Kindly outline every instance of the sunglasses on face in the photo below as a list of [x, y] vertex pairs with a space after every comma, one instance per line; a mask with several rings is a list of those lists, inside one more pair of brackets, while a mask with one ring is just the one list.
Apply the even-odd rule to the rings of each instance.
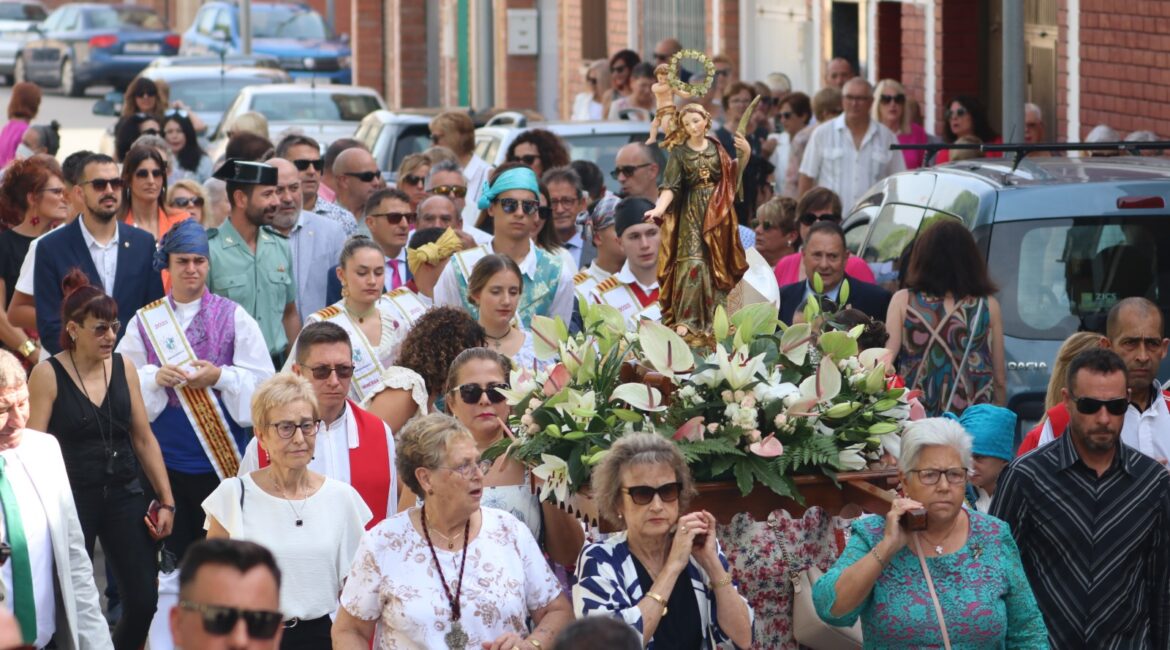
[[380, 172], [374, 171], [366, 171], [364, 172], [345, 172], [343, 175], [355, 178], [364, 183], [371, 183], [380, 176]]
[[800, 217], [800, 223], [807, 226], [810, 226], [819, 221], [841, 222], [842, 215], [835, 213], [822, 214], [806, 213]]
[[355, 366], [346, 364], [339, 364], [334, 366], [326, 365], [321, 365], [308, 368], [315, 380], [327, 380], [333, 372], [336, 372], [338, 379], [347, 379], [352, 377]]
[[948, 483], [952, 485], [960, 485], [967, 481], [968, 475], [968, 471], [964, 468], [950, 468], [945, 470], [939, 469], [922, 469], [910, 470], [910, 473], [916, 473], [920, 482], [924, 485], [933, 485], [937, 484], [942, 476], [945, 476]]
[[37, 191], [42, 194], [46, 193], [51, 194], [59, 198], [63, 196], [65, 191], [65, 187], [58, 187], [54, 188], [43, 188]]
[[784, 120], [791, 119], [794, 115], [794, 113], [790, 111], [779, 112], [779, 117]]
[[135, 171], [135, 177], [139, 179], [146, 179], [151, 177], [158, 179], [163, 177], [163, 171], [159, 169], [144, 169], [140, 168]]
[[905, 103], [906, 97], [903, 93], [897, 93], [899, 94], [891, 95], [883, 94], [879, 97], [882, 104], [886, 104], [895, 103], [901, 105]]
[[682, 484], [678, 482], [663, 484], [657, 488], [645, 485], [622, 488], [623, 492], [629, 495], [632, 501], [638, 505], [647, 505], [651, 503], [655, 495], [659, 497], [663, 503], [669, 503], [677, 501], [680, 495]]
[[204, 201], [202, 197], [177, 197], [171, 201], [171, 206], [181, 208], [193, 207], [202, 208], [204, 204]]
[[425, 177], [414, 175], [405, 175], [402, 179], [402, 184], [406, 185], [417, 186], [422, 186], [425, 182]]
[[751, 225], [752, 229], [759, 228], [765, 231], [769, 231], [774, 229], [780, 230], [779, 226], [770, 222], [766, 221], [756, 220], [752, 220]]
[[183, 609], [201, 614], [204, 631], [210, 635], [221, 636], [231, 633], [240, 618], [244, 620], [249, 637], [256, 639], [272, 639], [282, 624], [283, 616], [280, 612], [260, 610], [252, 610], [195, 603], [188, 601], [180, 601], [179, 606]]
[[610, 172], [611, 177], [619, 181], [621, 176], [630, 177], [639, 169], [646, 167], [653, 163], [646, 163], [638, 165], [629, 165], [617, 167]]
[[384, 213], [373, 213], [366, 216], [374, 218], [385, 218], [390, 225], [395, 225], [405, 220], [409, 224], [414, 224], [416, 220], [416, 213], [412, 212], [388, 212]]
[[526, 166], [531, 167], [542, 159], [539, 155], [531, 154], [530, 155], [518, 156], [514, 156], [514, 161], [520, 162]]
[[87, 181], [83, 184], [89, 184], [97, 191], [103, 191], [106, 189], [120, 190], [123, 186], [123, 180], [120, 178], [112, 178], [104, 179], [100, 178]]
[[119, 320], [115, 320], [109, 323], [103, 322], [99, 322], [90, 327], [81, 326], [81, 329], [86, 329], [92, 331], [96, 337], [103, 337], [112, 332], [115, 336], [120, 330], [121, 324]]
[[629, 68], [622, 66], [615, 66], [610, 68], [611, 74], [623, 74], [628, 71]]
[[298, 159], [292, 161], [298, 171], [304, 172], [311, 166], [319, 173], [323, 171], [324, 164], [323, 163], [323, 159], [319, 158], [317, 159]]
[[318, 420], [314, 421], [306, 421], [298, 423], [290, 421], [281, 421], [273, 423], [270, 426], [275, 429], [279, 437], [286, 440], [291, 439], [295, 434], [297, 430], [300, 430], [303, 436], [307, 438], [314, 436], [319, 432], [323, 425], [323, 420]]
[[658, 53], [654, 53], [653, 56], [655, 60], [664, 62], [670, 59], [672, 55], [668, 54]]
[[588, 84], [593, 85], [597, 84], [598, 80], [596, 78], [592, 77], [587, 77], [586, 80]]
[[505, 214], [512, 214], [516, 212], [518, 208], [522, 210], [524, 215], [532, 215], [540, 207], [538, 201], [532, 200], [520, 200], [512, 198], [507, 198], [503, 199], [498, 199], [495, 201], [502, 209]]
[[447, 185], [434, 186], [430, 191], [433, 194], [449, 196], [453, 196], [457, 198], [464, 198], [467, 193], [467, 186]]
[[157, 97], [157, 93], [153, 91], [148, 90], [144, 90], [138, 92], [136, 96], [140, 98]]
[[430, 135], [430, 139], [433, 144], [439, 144], [441, 139], [443, 138], [443, 134], [439, 133], [433, 133]]
[[717, 69], [715, 72], [715, 76], [727, 77], [730, 76], [730, 69]]
[[498, 404], [504, 402], [506, 398], [500, 390], [509, 388], [509, 384], [505, 383], [493, 383], [483, 386], [473, 383], [468, 383], [456, 387], [452, 392], [457, 392], [464, 403], [471, 405], [478, 404], [482, 396], [486, 393], [488, 399], [491, 404]]
[[1107, 400], [1103, 400], [1087, 397], [1073, 398], [1079, 414], [1092, 415], [1098, 413], [1103, 406], [1112, 415], [1119, 416], [1124, 414], [1128, 407], [1128, 398], [1122, 397]]
[[959, 108], [953, 109], [948, 109], [945, 114], [946, 119], [950, 119], [953, 117], [964, 117], [970, 113], [965, 108], [960, 106]]

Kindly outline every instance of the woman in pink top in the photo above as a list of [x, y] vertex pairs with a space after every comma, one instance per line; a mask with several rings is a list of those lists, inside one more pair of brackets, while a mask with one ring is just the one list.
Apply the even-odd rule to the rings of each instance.
[[[872, 105], [872, 117], [895, 133], [900, 144], [925, 144], [929, 141], [923, 127], [910, 121], [910, 113], [907, 109], [907, 94], [901, 83], [893, 79], [883, 79], [876, 85], [874, 92], [874, 101]], [[907, 169], [916, 169], [922, 166], [925, 155], [925, 151], [906, 150], [902, 151]]]
[[25, 132], [38, 113], [42, 95], [40, 88], [33, 83], [22, 82], [16, 84], [13, 88], [7, 112], [9, 121], [0, 132], [0, 167], [6, 166], [13, 158]]
[[[840, 199], [836, 193], [824, 187], [816, 187], [803, 194], [797, 205], [797, 221], [800, 233], [798, 246], [802, 246], [808, 231], [812, 225], [818, 221], [828, 220], [840, 223], [842, 219], [842, 205]], [[775, 265], [774, 270], [777, 282], [780, 287], [804, 280], [805, 275], [800, 252], [799, 251], [785, 256]], [[845, 271], [847, 275], [858, 280], [870, 283], [875, 283], [875, 277], [871, 269], [861, 258], [852, 255], [847, 259]]]

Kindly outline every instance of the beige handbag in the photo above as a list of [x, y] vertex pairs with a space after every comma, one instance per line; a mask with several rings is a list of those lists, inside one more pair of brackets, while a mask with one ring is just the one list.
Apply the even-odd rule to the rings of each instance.
[[815, 609], [812, 593], [813, 585], [823, 576], [823, 572], [813, 564], [804, 570], [797, 570], [794, 559], [783, 540], [777, 535], [778, 540], [793, 589], [792, 631], [794, 640], [799, 644], [814, 650], [858, 650], [863, 647], [861, 623], [859, 619], [850, 627], [838, 627], [830, 625], [821, 619]]

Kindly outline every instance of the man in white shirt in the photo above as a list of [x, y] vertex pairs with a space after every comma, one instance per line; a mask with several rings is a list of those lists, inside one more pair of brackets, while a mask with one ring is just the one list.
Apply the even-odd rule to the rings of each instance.
[[[348, 333], [338, 325], [325, 321], [306, 325], [296, 340], [296, 359], [291, 370], [309, 380], [317, 396], [321, 417], [327, 426], [317, 434], [315, 454], [309, 464], [309, 469], [354, 486], [375, 515], [366, 528], [371, 527], [397, 511], [397, 478], [394, 471], [395, 451], [393, 434], [385, 423], [347, 399], [354, 371], [352, 348]], [[247, 447], [238, 472], [241, 476], [260, 468], [265, 463], [254, 437]]]
[[905, 164], [900, 152], [890, 151], [890, 146], [898, 142], [895, 133], [871, 117], [873, 90], [869, 82], [861, 78], [854, 78], [845, 84], [843, 96], [844, 113], [813, 131], [799, 168], [798, 197], [815, 186], [823, 186], [837, 193], [846, 209], [850, 209], [874, 183], [892, 174], [905, 170]]
[[659, 225], [644, 220], [645, 213], [653, 209], [655, 205], [644, 198], [635, 197], [622, 200], [615, 209], [614, 217], [615, 229], [626, 259], [620, 271], [612, 277], [599, 283], [593, 291], [592, 300], [597, 303], [606, 304], [618, 309], [625, 318], [628, 328], [635, 330], [640, 319], [660, 320], [661, 314], [658, 304], [659, 291], [658, 276], [658, 255], [661, 238]]
[[371, 195], [377, 190], [385, 187], [385, 183], [377, 164], [370, 153], [363, 147], [353, 147], [340, 152], [333, 165], [336, 188], [336, 205], [342, 208], [349, 214], [353, 216], [357, 224], [357, 232], [361, 231], [361, 221], [362, 209]]
[[579, 175], [569, 166], [551, 169], [545, 172], [542, 180], [548, 190], [554, 228], [561, 244], [573, 259], [576, 268], [581, 269], [591, 264], [597, 253], [592, 242], [585, 239], [584, 228], [577, 224], [589, 201]]
[[3, 505], [3, 542], [9, 546], [12, 554], [0, 569], [0, 580], [4, 607], [16, 615], [24, 643], [40, 649], [52, 643], [58, 648], [84, 650], [113, 649], [108, 625], [102, 615], [92, 567], [85, 549], [84, 538], [58, 443], [54, 436], [25, 428], [29, 414], [29, 395], [24, 368], [11, 353], [0, 349], [0, 501]]

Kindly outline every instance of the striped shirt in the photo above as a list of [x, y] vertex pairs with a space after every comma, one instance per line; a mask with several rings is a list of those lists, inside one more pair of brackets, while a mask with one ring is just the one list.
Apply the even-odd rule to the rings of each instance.
[[1052, 648], [1126, 649], [1131, 648], [1170, 648], [1170, 474], [1161, 464], [1120, 442], [1113, 463], [1101, 477], [1080, 460], [1071, 433], [1012, 462], [1001, 474], [990, 514], [1009, 523], [1018, 545], [1025, 570], [1046, 623]]

